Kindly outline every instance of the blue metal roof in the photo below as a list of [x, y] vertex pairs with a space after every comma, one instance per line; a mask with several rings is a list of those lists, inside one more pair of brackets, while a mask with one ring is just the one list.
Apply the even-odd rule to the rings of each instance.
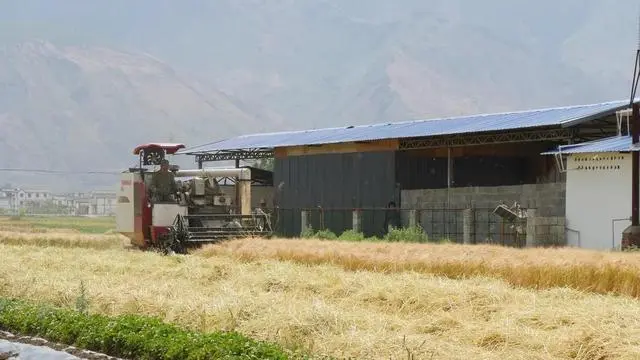
[[633, 146], [631, 136], [623, 135], [625, 136], [618, 136], [587, 142], [577, 144], [563, 145], [552, 151], [548, 151], [541, 154], [542, 155], [569, 154], [599, 153], [610, 152], [619, 152], [640, 151], [640, 146]]
[[210, 143], [181, 150], [178, 154], [210, 153], [220, 151], [246, 149], [269, 149], [280, 147], [327, 144], [349, 142], [434, 136], [533, 128], [547, 126], [570, 126], [593, 119], [613, 114], [617, 111], [629, 107], [629, 100], [584, 105], [561, 107], [504, 113], [487, 114], [446, 118], [408, 121], [403, 122], [307, 130], [245, 135]]

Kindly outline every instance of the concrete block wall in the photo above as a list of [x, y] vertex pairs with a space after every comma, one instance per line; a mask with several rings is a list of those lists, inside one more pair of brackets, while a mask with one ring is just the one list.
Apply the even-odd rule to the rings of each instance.
[[[478, 223], [477, 210], [470, 209], [452, 210], [450, 213], [461, 219], [461, 223], [456, 223], [454, 227], [446, 223], [438, 223], [441, 227], [425, 226], [425, 223], [420, 223], [431, 240], [441, 240], [445, 238], [458, 243], [471, 244], [498, 244], [506, 246], [523, 247], [554, 246], [567, 246], [566, 235], [566, 219], [562, 217], [541, 217], [537, 216], [536, 210], [527, 210], [527, 217], [514, 223], [502, 224], [499, 218], [495, 224], [500, 228], [498, 233], [483, 234], [481, 229], [492, 231], [491, 224]], [[350, 228], [358, 232], [361, 231], [362, 210], [352, 210]], [[310, 212], [303, 209], [300, 213], [302, 235], [310, 225], [309, 218]], [[419, 211], [415, 210], [406, 211], [409, 223], [402, 226], [410, 226], [415, 225], [415, 220], [421, 221]], [[422, 210], [430, 214], [437, 213], [437, 209]]]
[[535, 224], [535, 239], [536, 245], [566, 245], [567, 241], [566, 236], [566, 217], [536, 217]]
[[[440, 189], [402, 190], [401, 195], [401, 206], [406, 209], [423, 209], [418, 212], [419, 223], [431, 238], [447, 238], [459, 242], [463, 242], [463, 210], [472, 206], [475, 210], [473, 214], [473, 232], [472, 236], [477, 243], [501, 243], [507, 245], [515, 245], [523, 239], [516, 236], [516, 230], [508, 224], [503, 225], [501, 219], [491, 212], [501, 203], [511, 206], [516, 200], [522, 207], [536, 209], [537, 218], [543, 218], [536, 229], [540, 229], [541, 241], [554, 244], [564, 241], [564, 227], [557, 222], [564, 221], [565, 211], [565, 183], [548, 183], [511, 186], [485, 187], [475, 187]], [[405, 226], [409, 223], [408, 212], [403, 212], [403, 222]]]
[[517, 200], [523, 208], [536, 208], [538, 216], [565, 216], [565, 183], [547, 183], [543, 184], [531, 184], [512, 186], [480, 187], [471, 187], [444, 189], [401, 190], [401, 203], [403, 208], [438, 208], [461, 209], [471, 206], [480, 209], [493, 209], [501, 203], [511, 206]]

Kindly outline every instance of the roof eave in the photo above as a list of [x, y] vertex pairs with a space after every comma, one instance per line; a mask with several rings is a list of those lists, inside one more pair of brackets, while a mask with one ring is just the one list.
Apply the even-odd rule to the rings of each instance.
[[[609, 110], [583, 117], [563, 122], [561, 125], [564, 128], [570, 127], [582, 124], [586, 122], [598, 119], [604, 116], [612, 115], [621, 110], [631, 107], [631, 103], [626, 103]], [[635, 103], [639, 103], [638, 99]]]

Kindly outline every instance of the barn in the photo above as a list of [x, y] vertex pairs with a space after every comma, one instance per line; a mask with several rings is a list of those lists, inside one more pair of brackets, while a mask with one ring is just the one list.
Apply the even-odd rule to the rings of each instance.
[[[229, 160], [244, 161], [256, 159], [273, 158], [274, 208], [277, 214], [277, 232], [283, 236], [298, 236], [305, 225], [305, 218], [314, 229], [328, 229], [338, 234], [352, 227], [357, 216], [359, 229], [368, 236], [381, 236], [386, 232], [384, 224], [391, 214], [400, 214], [402, 225], [419, 224], [430, 237], [477, 243], [485, 242], [521, 245], [513, 226], [504, 223], [493, 211], [501, 203], [511, 206], [515, 202], [524, 209], [535, 210], [538, 237], [547, 234], [547, 241], [563, 243], [568, 241], [565, 223], [567, 173], [558, 166], [558, 158], [542, 154], [558, 146], [598, 140], [618, 135], [628, 124], [628, 100], [601, 103], [447, 118], [414, 120], [402, 122], [245, 135], [184, 149], [180, 153], [194, 156], [201, 168], [207, 162]], [[393, 202], [400, 209], [392, 211], [386, 207]]]

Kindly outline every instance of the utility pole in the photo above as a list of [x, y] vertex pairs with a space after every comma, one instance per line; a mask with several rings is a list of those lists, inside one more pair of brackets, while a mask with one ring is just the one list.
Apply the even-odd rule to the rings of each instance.
[[[640, 214], [639, 210], [640, 192], [640, 173], [639, 168], [640, 160], [638, 151], [632, 151], [632, 226], [636, 227], [640, 225]], [[640, 136], [640, 112], [638, 103], [633, 102], [632, 105], [631, 131], [632, 135], [632, 147], [637, 146]]]
[[[623, 250], [632, 246], [640, 246], [640, 157], [638, 151], [631, 151], [632, 159], [632, 207], [631, 226], [624, 230], [623, 234], [621, 247]], [[632, 137], [632, 148], [636, 147], [640, 141], [640, 109], [638, 104], [635, 100], [636, 96], [636, 92], [640, 78], [640, 18], [639, 16], [638, 29], [638, 45], [636, 51], [636, 55], [634, 67], [634, 74], [632, 80], [632, 84], [630, 100], [630, 105], [632, 109], [632, 115], [630, 124]]]

